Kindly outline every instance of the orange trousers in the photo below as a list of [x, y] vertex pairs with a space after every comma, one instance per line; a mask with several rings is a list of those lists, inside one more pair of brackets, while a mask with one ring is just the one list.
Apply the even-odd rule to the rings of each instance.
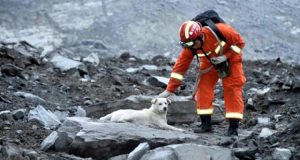
[[[242, 89], [246, 81], [243, 70], [242, 62], [230, 63], [230, 75], [227, 77], [222, 79], [222, 81], [224, 92], [224, 97], [226, 112], [226, 118], [234, 118], [243, 119], [244, 104], [243, 102]], [[196, 94], [197, 108], [197, 114], [202, 115], [213, 114], [213, 105], [212, 105], [214, 97], [214, 89], [219, 79], [217, 71], [214, 67], [208, 72], [202, 75], [198, 85], [198, 89]], [[201, 64], [201, 69], [205, 69], [211, 65], [210, 63]]]

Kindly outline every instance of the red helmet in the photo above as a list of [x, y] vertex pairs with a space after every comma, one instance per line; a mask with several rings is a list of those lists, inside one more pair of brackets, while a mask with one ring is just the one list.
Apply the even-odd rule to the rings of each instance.
[[194, 21], [187, 21], [185, 22], [181, 25], [181, 26], [179, 30], [180, 41], [183, 42], [187, 42], [191, 40], [195, 40], [197, 38], [201, 35], [202, 35], [202, 28], [200, 24]]

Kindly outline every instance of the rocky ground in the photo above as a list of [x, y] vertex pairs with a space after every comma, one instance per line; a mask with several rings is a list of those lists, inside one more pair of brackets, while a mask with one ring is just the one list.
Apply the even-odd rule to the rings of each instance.
[[[41, 144], [48, 135], [59, 128], [66, 117], [79, 116], [85, 116], [95, 119], [119, 108], [131, 108], [140, 109], [150, 106], [150, 101], [146, 100], [142, 103], [138, 102], [133, 105], [124, 101], [134, 94], [137, 99], [153, 97], [163, 91], [166, 85], [163, 81], [163, 77], [168, 78], [174, 61], [170, 57], [156, 56], [152, 59], [143, 60], [133, 56], [128, 53], [124, 53], [119, 57], [100, 59], [96, 56], [86, 57], [73, 57], [71, 53], [63, 49], [58, 49], [47, 57], [39, 58], [40, 50], [25, 42], [8, 44], [0, 43], [0, 148], [1, 152], [0, 159], [81, 159], [78, 154], [74, 156], [72, 152], [57, 152], [52, 147], [41, 148]], [[240, 128], [240, 139], [230, 139], [224, 135], [228, 125], [218, 110], [214, 118], [214, 134], [209, 136], [203, 135], [210, 144], [227, 148], [233, 151], [236, 159], [285, 159], [300, 159], [300, 109], [299, 105], [300, 101], [300, 65], [282, 63], [279, 57], [276, 61], [245, 61], [244, 66], [247, 82], [244, 88], [245, 116]], [[183, 96], [190, 96], [195, 82], [196, 67], [196, 61], [188, 72], [184, 81], [176, 95]], [[37, 118], [33, 118], [36, 112], [45, 113], [54, 113], [59, 119], [58, 123], [43, 123]], [[197, 120], [181, 122], [178, 118], [171, 123], [185, 129], [187, 134], [195, 136], [191, 131], [192, 127], [198, 124]], [[215, 89], [216, 97], [215, 104], [223, 110], [222, 87], [219, 83]], [[127, 154], [132, 150], [126, 149], [115, 153]], [[163, 143], [159, 145], [152, 144], [150, 149], [167, 145]], [[35, 110], [38, 106], [44, 107], [45, 111]], [[117, 154], [107, 154], [106, 158], [117, 156]], [[182, 102], [181, 105], [191, 105], [192, 102]], [[130, 149], [136, 147], [129, 142], [127, 144]], [[135, 140], [133, 144], [139, 144]], [[172, 145], [178, 141], [172, 141]], [[94, 156], [82, 156], [88, 158]], [[62, 56], [64, 60], [61, 64]]]

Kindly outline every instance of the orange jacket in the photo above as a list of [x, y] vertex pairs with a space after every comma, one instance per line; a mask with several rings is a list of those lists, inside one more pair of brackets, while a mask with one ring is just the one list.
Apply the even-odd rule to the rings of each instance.
[[[242, 50], [245, 44], [244, 40], [238, 32], [230, 26], [226, 24], [222, 23], [215, 24], [221, 33], [222, 33], [226, 40], [226, 43], [222, 41], [221, 45], [223, 46], [223, 54], [226, 56], [230, 63], [242, 62]], [[174, 66], [168, 83], [167, 90], [171, 92], [175, 92], [175, 91], [181, 83], [184, 75], [188, 69], [193, 59], [193, 55], [190, 49], [183, 48]], [[219, 44], [217, 40], [214, 35], [208, 27], [203, 27], [204, 40], [203, 49], [209, 56], [210, 58], [219, 56], [220, 48]], [[200, 58], [201, 64], [200, 69], [204, 69], [210, 66], [211, 64], [207, 58], [204, 55], [201, 50], [196, 50], [197, 54]]]

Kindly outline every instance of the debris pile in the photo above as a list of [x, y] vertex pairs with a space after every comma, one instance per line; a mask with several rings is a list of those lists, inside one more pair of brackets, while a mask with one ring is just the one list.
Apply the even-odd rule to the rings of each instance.
[[109, 158], [115, 160], [140, 158], [146, 160], [159, 156], [171, 159], [191, 159], [199, 153], [204, 154], [206, 159], [218, 159], [219, 156], [216, 151], [228, 159], [232, 158], [230, 152], [234, 153], [235, 158], [242, 159], [300, 159], [299, 137], [300, 133], [299, 105], [300, 85], [300, 65], [288, 64], [279, 61], [244, 61], [244, 68], [247, 79], [244, 89], [245, 117], [239, 130], [240, 135], [238, 139], [233, 139], [224, 135], [228, 126], [221, 113], [224, 108], [223, 96], [221, 83], [217, 85], [214, 105], [219, 107], [213, 117], [214, 134], [193, 134], [192, 127], [200, 124], [195, 113], [195, 103], [189, 99], [195, 83], [196, 67], [196, 61], [186, 75], [184, 81], [174, 97], [168, 113], [168, 120], [170, 124], [186, 129], [184, 133], [162, 130], [126, 123], [107, 123], [99, 122], [97, 118], [119, 109], [141, 109], [150, 107], [150, 100], [164, 90], [174, 61], [167, 57], [159, 56], [146, 60], [140, 59], [127, 53], [115, 58], [99, 58], [95, 53], [84, 57], [75, 57], [72, 52], [64, 49], [58, 49], [45, 56], [40, 57], [41, 50], [24, 41], [17, 43], [0, 43], [0, 159], [59, 159], [94, 159]]

